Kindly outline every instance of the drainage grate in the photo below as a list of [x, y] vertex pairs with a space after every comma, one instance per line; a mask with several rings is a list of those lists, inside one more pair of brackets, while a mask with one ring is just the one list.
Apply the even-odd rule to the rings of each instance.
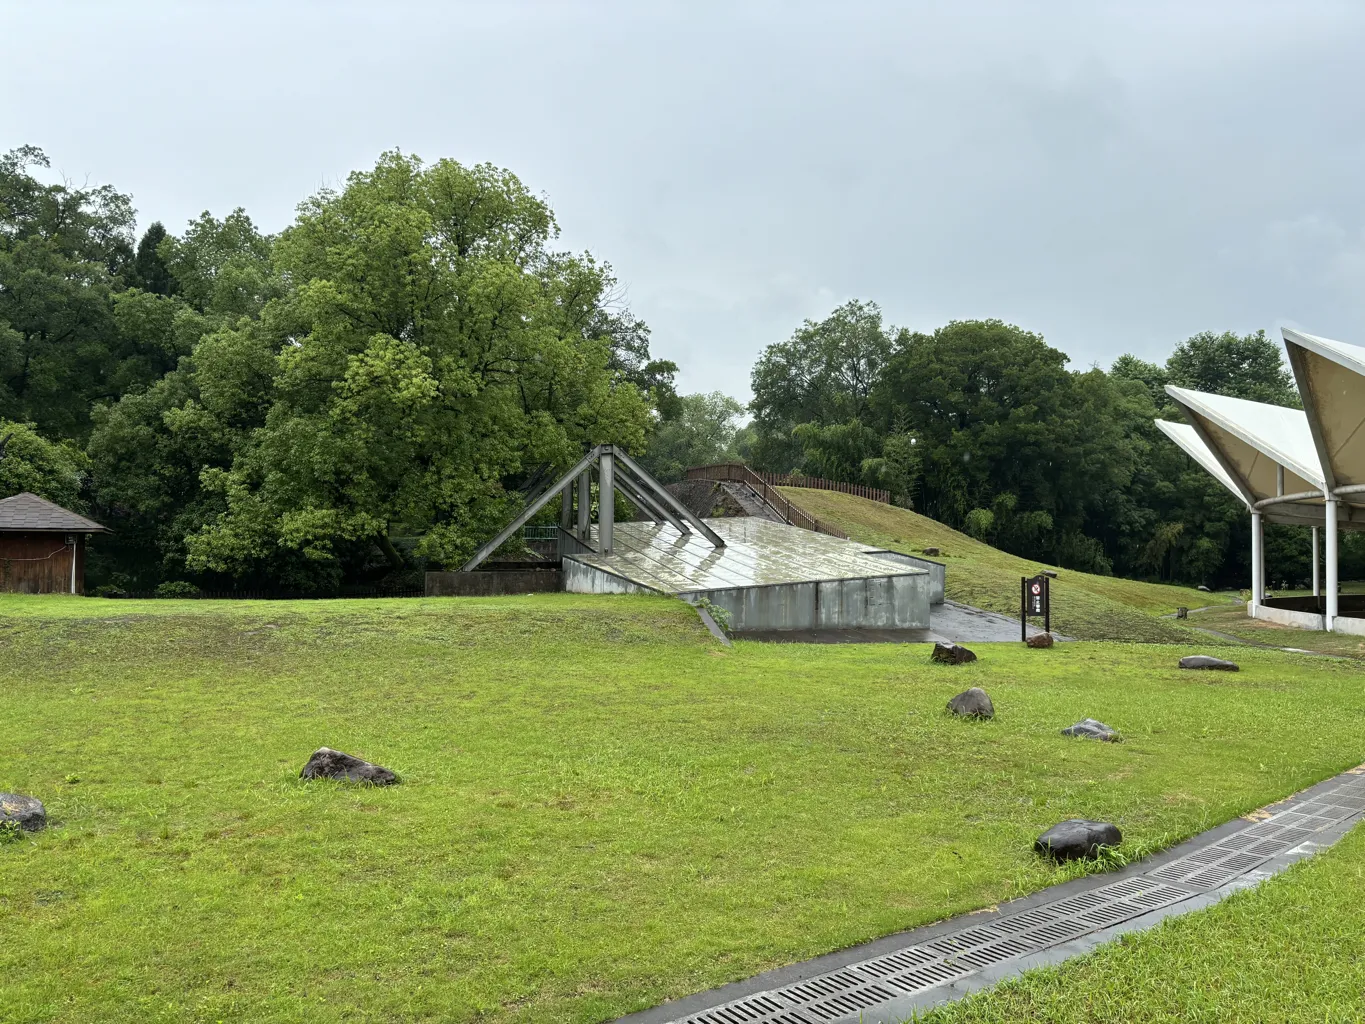
[[1261, 865], [1269, 858], [1313, 839], [1319, 832], [1365, 813], [1365, 778], [1361, 776], [1303, 803], [1292, 804], [1265, 821], [1248, 824], [1243, 830], [1142, 874], [983, 923], [979, 918], [956, 931], [812, 978], [733, 1001], [677, 1020], [671, 1024], [839, 1024], [890, 1019], [873, 1009], [881, 1004], [950, 984], [981, 970], [1023, 957], [1193, 898], [1196, 893], [1221, 886]]
[[952, 981], [974, 972], [973, 969], [964, 964], [951, 964], [937, 961], [886, 979], [887, 983], [910, 995]]

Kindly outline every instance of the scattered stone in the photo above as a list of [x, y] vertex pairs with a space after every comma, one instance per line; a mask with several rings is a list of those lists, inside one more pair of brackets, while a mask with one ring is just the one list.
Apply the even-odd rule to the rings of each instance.
[[1097, 739], [1108, 742], [1118, 742], [1120, 738], [1112, 728], [1099, 721], [1090, 718], [1086, 718], [1072, 726], [1061, 730], [1061, 734], [1067, 736]]
[[26, 831], [37, 831], [43, 828], [47, 822], [44, 805], [35, 798], [19, 794], [0, 793], [0, 823], [14, 823]]
[[936, 556], [940, 555], [940, 549], [937, 547], [928, 547], [921, 549], [921, 553], [927, 556]]
[[322, 746], [313, 754], [300, 773], [301, 778], [327, 778], [355, 782], [367, 782], [376, 785], [392, 785], [400, 781], [397, 775], [389, 769], [371, 763], [354, 756]]
[[1185, 606], [1178, 606], [1176, 613], [1176, 619], [1188, 619], [1188, 608]]
[[1204, 585], [1199, 585], [1196, 590], [1203, 592], [1207, 593], [1212, 591], [1208, 586]]
[[1239, 671], [1239, 666], [1233, 662], [1206, 655], [1192, 655], [1180, 658], [1179, 667], [1183, 669], [1217, 670], [1228, 671]]
[[973, 687], [953, 697], [947, 704], [947, 709], [955, 715], [967, 717], [990, 719], [994, 717], [993, 704], [985, 691], [978, 687]]
[[1054, 642], [1053, 636], [1049, 633], [1044, 632], [1035, 634], [1027, 639], [1026, 643], [1029, 648], [1049, 648], [1053, 646]]
[[1119, 830], [1114, 824], [1083, 819], [1071, 819], [1062, 822], [1047, 830], [1035, 841], [1034, 848], [1037, 853], [1061, 861], [1095, 857], [1101, 846], [1118, 846], [1122, 838]]
[[977, 657], [975, 653], [963, 646], [949, 642], [936, 642], [931, 656], [933, 661], [938, 662], [957, 665], [976, 661]]

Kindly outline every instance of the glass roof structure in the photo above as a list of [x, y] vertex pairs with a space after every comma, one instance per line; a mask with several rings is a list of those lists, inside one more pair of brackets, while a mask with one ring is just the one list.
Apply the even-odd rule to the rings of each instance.
[[[612, 554], [581, 552], [564, 556], [662, 593], [672, 594], [797, 583], [927, 574], [927, 570], [875, 557], [873, 553], [885, 550], [757, 517], [711, 518], [704, 522], [726, 541], [723, 547], [714, 547], [696, 532], [683, 534], [667, 523], [616, 522]], [[598, 528], [593, 526], [590, 540], [596, 547]]]

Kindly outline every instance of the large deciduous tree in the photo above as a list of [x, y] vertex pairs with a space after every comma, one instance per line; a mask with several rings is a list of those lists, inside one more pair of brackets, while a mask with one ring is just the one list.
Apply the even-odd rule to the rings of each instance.
[[[187, 540], [191, 567], [243, 574], [291, 551], [317, 563], [333, 563], [343, 551], [374, 545], [398, 566], [395, 535], [421, 534], [418, 553], [443, 562], [457, 561], [492, 531], [514, 502], [516, 481], [539, 466], [567, 467], [590, 445], [609, 441], [640, 450], [649, 416], [646, 400], [623, 366], [604, 308], [611, 292], [610, 270], [588, 257], [555, 252], [548, 245], [558, 232], [550, 209], [511, 173], [488, 165], [466, 167], [447, 159], [428, 166], [416, 158], [390, 152], [371, 171], [354, 173], [340, 192], [324, 190], [302, 205], [297, 221], [276, 240], [269, 258], [286, 291], [267, 303], [260, 320], [230, 328], [259, 337], [273, 361], [264, 422], [245, 436], [229, 468], [209, 468], [203, 479], [225, 510]], [[231, 380], [195, 351], [194, 379], [199, 392], [232, 391]], [[169, 263], [190, 299], [211, 289], [187, 284], [173, 249]]]

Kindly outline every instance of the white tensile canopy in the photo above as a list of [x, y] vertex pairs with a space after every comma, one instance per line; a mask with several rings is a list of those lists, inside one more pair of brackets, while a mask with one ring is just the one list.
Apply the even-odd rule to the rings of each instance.
[[1290, 361], [1305, 407], [1303, 411], [1169, 386], [1165, 389], [1186, 416], [1188, 424], [1156, 421], [1160, 430], [1247, 505], [1252, 517], [1252, 597], [1248, 612], [1254, 616], [1263, 610], [1265, 578], [1263, 520], [1313, 528], [1314, 596], [1319, 596], [1318, 529], [1324, 528], [1326, 540], [1326, 599], [1321, 618], [1326, 629], [1339, 628], [1337, 535], [1340, 529], [1365, 530], [1365, 348], [1284, 329], [1283, 334]]

